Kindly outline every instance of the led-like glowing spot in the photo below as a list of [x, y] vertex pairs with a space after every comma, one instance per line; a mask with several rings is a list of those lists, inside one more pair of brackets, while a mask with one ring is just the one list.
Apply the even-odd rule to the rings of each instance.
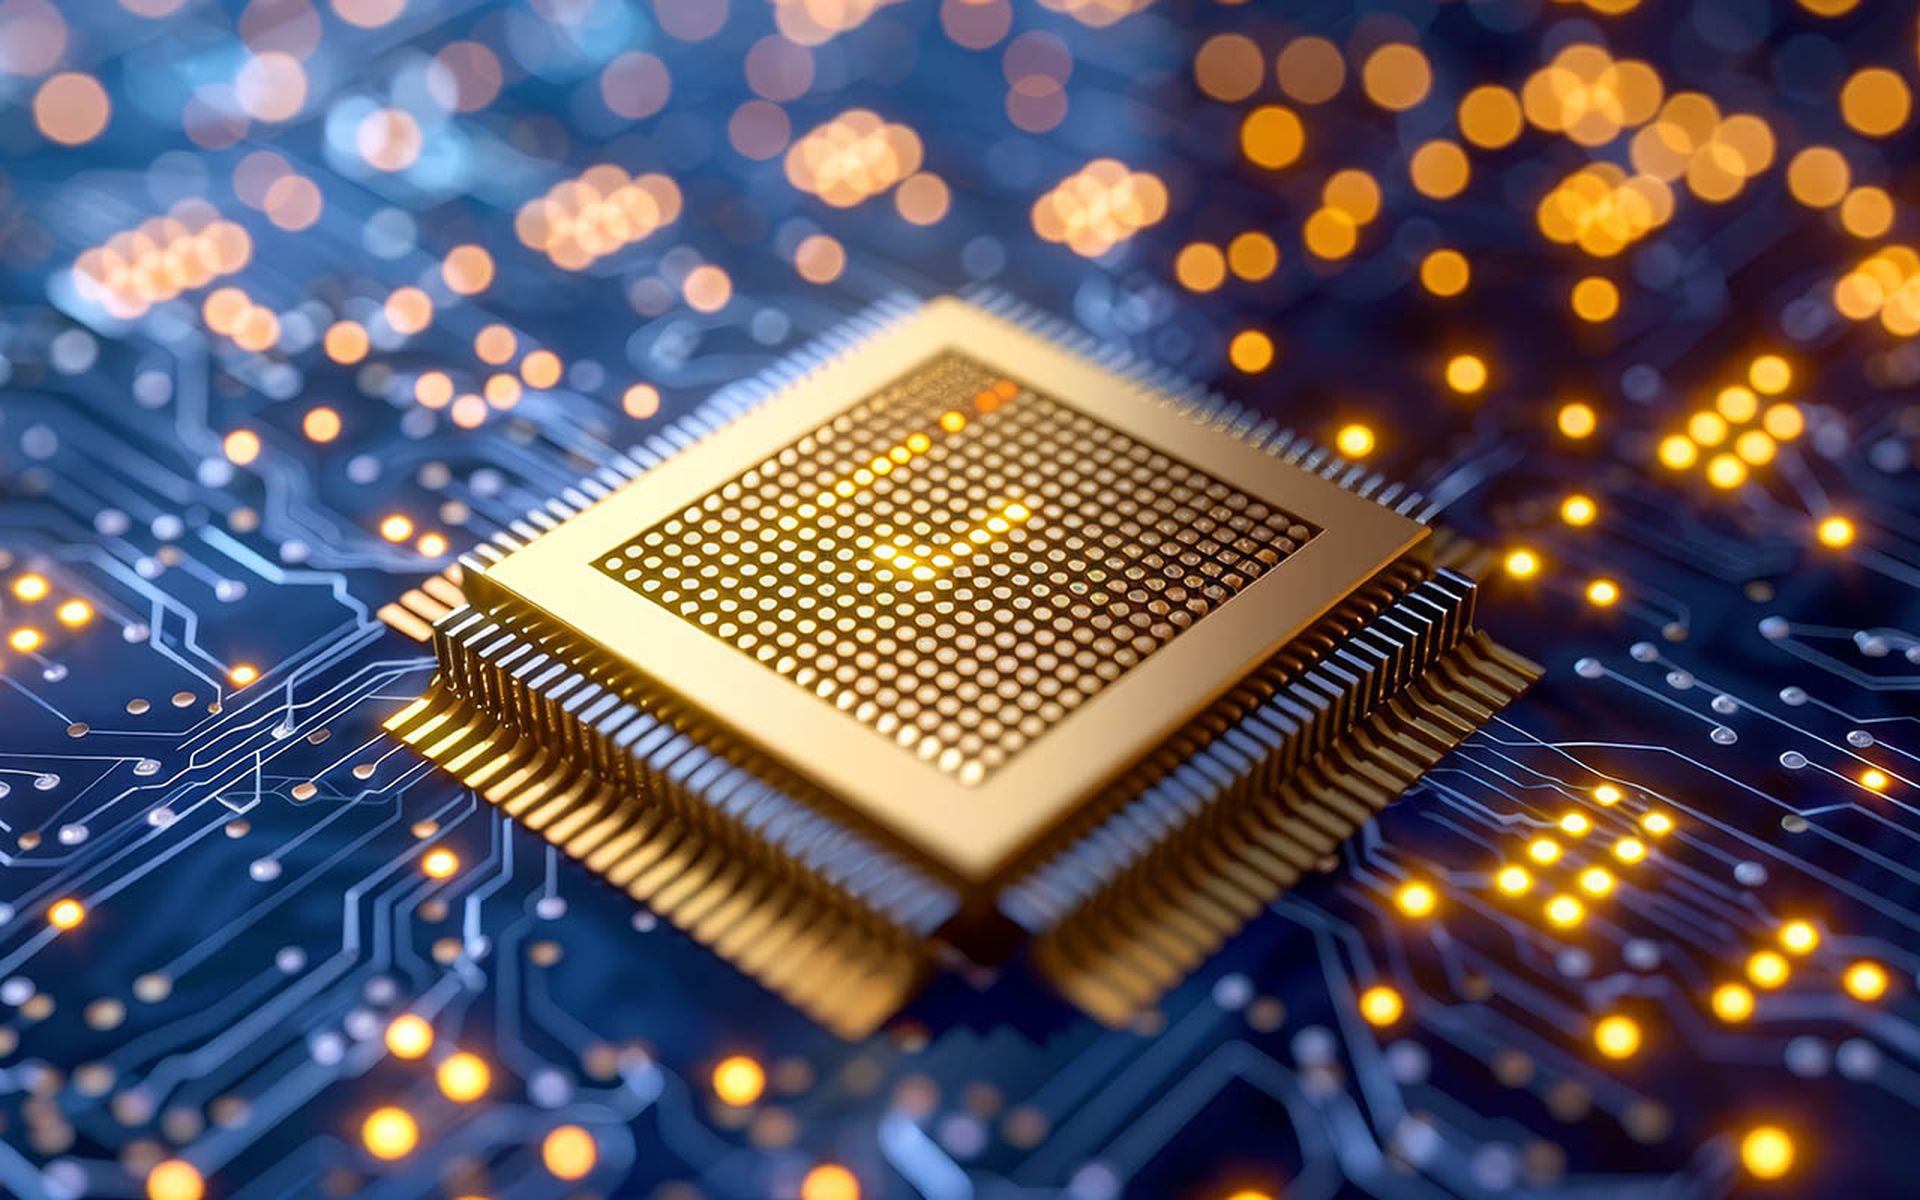
[[1818, 929], [1809, 921], [1802, 919], [1796, 919], [1784, 923], [1779, 930], [1778, 937], [1781, 946], [1791, 954], [1804, 955], [1811, 953], [1820, 943], [1821, 939]]
[[1404, 1002], [1399, 992], [1388, 985], [1376, 985], [1365, 990], [1359, 997], [1359, 1012], [1368, 1023], [1377, 1027], [1385, 1027], [1398, 1021], [1404, 1012]]
[[1791, 1137], [1777, 1126], [1762, 1125], [1751, 1129], [1742, 1137], [1739, 1150], [1742, 1164], [1748, 1173], [1758, 1179], [1773, 1180], [1784, 1176], [1791, 1170], [1795, 1156], [1795, 1148]]
[[205, 1182], [200, 1172], [190, 1164], [178, 1159], [168, 1159], [155, 1164], [147, 1175], [145, 1187], [148, 1200], [201, 1200], [205, 1195]]
[[259, 670], [251, 664], [237, 664], [228, 671], [228, 677], [231, 684], [236, 687], [244, 687], [259, 679]]
[[392, 514], [383, 519], [379, 528], [381, 536], [389, 542], [400, 543], [411, 537], [414, 528], [411, 519], [401, 514]]
[[1517, 579], [1527, 579], [1536, 576], [1541, 568], [1541, 560], [1534, 551], [1524, 548], [1518, 548], [1509, 552], [1504, 559], [1504, 568], [1508, 575]]
[[458, 1052], [446, 1059], [436, 1070], [436, 1083], [444, 1096], [459, 1103], [469, 1103], [483, 1097], [490, 1086], [491, 1072], [486, 1062], [471, 1052]]
[[1865, 959], [1849, 965], [1843, 973], [1842, 984], [1849, 996], [1863, 1002], [1878, 1001], [1889, 989], [1890, 979], [1886, 970], [1877, 963]]
[[1760, 950], [1749, 956], [1745, 964], [1746, 973], [1751, 982], [1762, 989], [1771, 990], [1781, 987], [1788, 981], [1791, 971], [1788, 961], [1783, 955], [1771, 950]]
[[1618, 786], [1611, 783], [1602, 783], [1593, 788], [1591, 794], [1595, 802], [1603, 806], [1610, 807], [1616, 805], [1623, 799], [1624, 793]]
[[37, 574], [26, 574], [16, 579], [12, 589], [17, 598], [28, 603], [36, 602], [46, 597], [50, 591], [50, 584], [44, 576]]
[[1565, 813], [1558, 823], [1558, 827], [1561, 831], [1571, 837], [1583, 837], [1592, 830], [1592, 822], [1586, 815], [1577, 811]]
[[1625, 1016], [1616, 1014], [1604, 1018], [1596, 1023], [1593, 1032], [1595, 1045], [1601, 1054], [1608, 1058], [1617, 1060], [1629, 1058], [1639, 1049], [1642, 1039], [1641, 1031], [1636, 1022]]
[[744, 1055], [734, 1055], [724, 1059], [716, 1065], [712, 1073], [711, 1082], [716, 1097], [723, 1103], [733, 1107], [743, 1107], [753, 1104], [765, 1093], [766, 1079], [764, 1069], [755, 1059]]
[[1447, 386], [1457, 393], [1464, 395], [1476, 394], [1483, 390], [1488, 380], [1488, 371], [1484, 361], [1473, 354], [1460, 354], [1449, 359], [1445, 367], [1444, 375]]
[[1581, 890], [1589, 895], [1597, 898], [1607, 896], [1616, 888], [1616, 882], [1612, 874], [1602, 867], [1590, 866], [1581, 871], [1577, 878], [1577, 883]]
[[542, 1160], [548, 1171], [559, 1179], [570, 1181], [582, 1179], [592, 1171], [597, 1162], [597, 1146], [590, 1134], [577, 1125], [562, 1125], [551, 1131], [543, 1141], [541, 1149]]
[[459, 866], [459, 858], [452, 850], [441, 847], [429, 851], [421, 860], [422, 871], [430, 878], [438, 880], [446, 879], [457, 873]]
[[1533, 885], [1532, 877], [1526, 869], [1517, 865], [1509, 865], [1500, 869], [1494, 876], [1494, 886], [1501, 894], [1515, 897], [1523, 895], [1530, 891]]
[[1641, 862], [1646, 858], [1648, 851], [1646, 844], [1638, 839], [1630, 837], [1624, 837], [1617, 840], [1612, 847], [1612, 852], [1616, 859], [1624, 863], [1631, 864]]
[[1890, 786], [1891, 778], [1886, 772], [1876, 768], [1869, 768], [1860, 774], [1860, 783], [1865, 787], [1874, 791], [1884, 791]]
[[398, 1058], [411, 1060], [423, 1057], [433, 1047], [434, 1035], [431, 1025], [422, 1017], [409, 1013], [395, 1017], [387, 1027], [384, 1040], [389, 1051]]
[[1548, 922], [1558, 928], [1572, 928], [1581, 923], [1585, 915], [1585, 907], [1578, 899], [1570, 895], [1562, 893], [1551, 897], [1546, 904], [1543, 911]]
[[1656, 837], [1662, 837], [1672, 832], [1675, 826], [1673, 818], [1666, 813], [1657, 811], [1650, 811], [1643, 815], [1640, 821], [1641, 828], [1647, 833]]
[[1571, 494], [1563, 500], [1560, 510], [1561, 519], [1570, 526], [1582, 527], [1592, 524], [1598, 513], [1597, 505], [1592, 498], [1583, 494]]
[[93, 609], [87, 601], [78, 598], [65, 601], [56, 610], [56, 617], [62, 625], [72, 628], [84, 627], [93, 617]]
[[1555, 840], [1543, 837], [1532, 840], [1527, 847], [1528, 857], [1537, 864], [1544, 866], [1558, 861], [1562, 854], [1562, 848]]
[[1416, 881], [1405, 884], [1397, 892], [1395, 898], [1396, 905], [1402, 913], [1410, 917], [1419, 918], [1431, 915], [1437, 907], [1438, 896], [1435, 890], [1428, 884]]
[[1845, 516], [1828, 516], [1820, 521], [1816, 530], [1818, 539], [1822, 544], [1831, 548], [1844, 548], [1854, 541], [1856, 533], [1853, 523]]
[[1335, 436], [1335, 447], [1345, 457], [1356, 460], [1364, 458], [1375, 448], [1375, 435], [1369, 427], [1363, 424], [1353, 423], [1342, 427]]
[[415, 1150], [419, 1140], [419, 1129], [415, 1118], [405, 1110], [391, 1105], [374, 1110], [364, 1121], [361, 1130], [363, 1144], [374, 1157], [388, 1161], [398, 1160]]
[[57, 930], [70, 930], [81, 924], [87, 915], [84, 905], [76, 899], [64, 898], [51, 905], [48, 910], [48, 922]]
[[1752, 1017], [1756, 1005], [1754, 993], [1741, 983], [1729, 982], [1717, 986], [1710, 995], [1710, 1006], [1715, 1016], [1724, 1022], [1733, 1023], [1744, 1022]]

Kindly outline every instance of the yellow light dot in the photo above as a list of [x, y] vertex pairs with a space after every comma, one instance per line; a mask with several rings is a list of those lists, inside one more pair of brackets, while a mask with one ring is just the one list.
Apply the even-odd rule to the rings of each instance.
[[1265, 371], [1274, 361], [1275, 354], [1274, 345], [1270, 337], [1262, 331], [1248, 329], [1235, 334], [1229, 345], [1229, 358], [1233, 365], [1243, 373], [1255, 374]]
[[1884, 189], [1873, 186], [1863, 186], [1851, 190], [1843, 200], [1840, 207], [1841, 224], [1848, 233], [1861, 238], [1875, 238], [1885, 234], [1892, 224], [1894, 213], [1891, 197]]
[[1579, 924], [1585, 917], [1585, 907], [1576, 897], [1562, 893], [1551, 897], [1544, 908], [1544, 914], [1549, 923], [1560, 928], [1569, 928]]
[[1843, 155], [1831, 147], [1811, 146], [1797, 153], [1788, 165], [1788, 186], [1795, 199], [1809, 207], [1828, 208], [1840, 202], [1846, 193], [1851, 182], [1850, 167]]
[[1770, 950], [1760, 950], [1749, 956], [1746, 962], [1746, 975], [1756, 986], [1770, 990], [1783, 986], [1790, 976], [1791, 970], [1787, 959], [1777, 952]]
[[1595, 1025], [1593, 1035], [1596, 1048], [1606, 1057], [1613, 1059], [1624, 1059], [1632, 1056], [1640, 1048], [1642, 1037], [1639, 1025], [1628, 1017], [1616, 1014], [1604, 1018]]
[[1749, 366], [1749, 382], [1754, 390], [1763, 395], [1772, 396], [1781, 394], [1791, 385], [1793, 376], [1791, 365], [1781, 355], [1765, 354], [1755, 358]]
[[1698, 459], [1698, 446], [1689, 438], [1679, 433], [1663, 438], [1658, 447], [1658, 456], [1663, 465], [1671, 469], [1680, 470], [1691, 466]]
[[456, 873], [460, 865], [458, 856], [451, 850], [441, 847], [429, 851], [421, 860], [421, 868], [428, 877], [438, 880], [449, 878]]
[[1560, 517], [1566, 524], [1577, 527], [1590, 525], [1596, 518], [1598, 509], [1594, 500], [1583, 494], [1572, 494], [1563, 499], [1560, 509]]
[[339, 364], [351, 364], [359, 362], [367, 355], [370, 344], [368, 333], [360, 323], [351, 320], [336, 322], [328, 328], [323, 338], [323, 349], [329, 359]]
[[1742, 461], [1754, 466], [1764, 465], [1773, 460], [1777, 453], [1777, 443], [1765, 433], [1759, 430], [1748, 430], [1739, 434], [1734, 443], [1734, 452]]
[[1322, 259], [1332, 261], [1344, 258], [1353, 252], [1358, 240], [1358, 225], [1352, 215], [1337, 208], [1324, 207], [1314, 211], [1304, 224], [1302, 234], [1303, 240], [1309, 252]]
[[1520, 547], [1509, 552], [1504, 559], [1504, 570], [1511, 576], [1518, 579], [1527, 579], [1536, 576], [1541, 568], [1541, 560], [1534, 551]]
[[1522, 896], [1531, 889], [1533, 880], [1529, 872], [1524, 868], [1517, 865], [1509, 865], [1500, 869], [1494, 876], [1494, 887], [1501, 893], [1508, 896]]
[[30, 627], [23, 627], [13, 630], [8, 639], [10, 647], [17, 652], [29, 653], [39, 648], [44, 640], [43, 634], [38, 629]]
[[1272, 276], [1277, 269], [1279, 261], [1279, 250], [1271, 237], [1256, 231], [1250, 231], [1236, 236], [1228, 245], [1227, 258], [1230, 269], [1240, 279], [1253, 282], [1262, 281]]
[[1488, 374], [1485, 362], [1475, 355], [1461, 354], [1448, 359], [1445, 369], [1445, 379], [1448, 386], [1457, 393], [1468, 395], [1480, 392], [1487, 383]]
[[950, 410], [942, 414], [939, 423], [943, 431], [950, 433], [958, 433], [966, 427], [967, 419], [962, 413]]
[[1578, 281], [1572, 289], [1570, 301], [1574, 313], [1583, 320], [1596, 323], [1608, 320], [1617, 315], [1621, 300], [1618, 288], [1612, 281], [1600, 276], [1589, 276]]
[[1350, 459], [1362, 459], [1372, 452], [1375, 446], [1375, 435], [1369, 427], [1363, 424], [1354, 423], [1342, 427], [1336, 434], [1335, 445], [1341, 454]]
[[1583, 439], [1591, 435], [1597, 427], [1597, 415], [1590, 405], [1580, 402], [1573, 402], [1564, 405], [1557, 411], [1556, 424], [1562, 435], [1572, 439]]
[[1195, 293], [1207, 293], [1216, 290], [1226, 279], [1227, 266], [1225, 257], [1218, 247], [1209, 243], [1196, 242], [1184, 246], [1176, 256], [1174, 266], [1176, 278], [1182, 286]]
[[1327, 179], [1322, 188], [1322, 200], [1325, 209], [1345, 214], [1356, 225], [1366, 225], [1378, 215], [1382, 200], [1381, 189], [1373, 177], [1365, 171], [1357, 168], [1348, 168], [1335, 173]]
[[642, 383], [630, 386], [622, 396], [622, 409], [630, 417], [637, 420], [647, 419], [658, 412], [660, 405], [660, 396], [658, 390], [651, 385]]
[[488, 377], [483, 386], [483, 393], [488, 403], [494, 407], [503, 410], [513, 408], [518, 404], [523, 390], [519, 379], [515, 375], [504, 373], [497, 373]]
[[490, 1086], [491, 1072], [485, 1061], [470, 1052], [458, 1052], [446, 1059], [436, 1070], [436, 1082], [443, 1095], [456, 1102], [467, 1103], [481, 1098]]
[[223, 439], [223, 450], [228, 460], [237, 465], [247, 465], [256, 460], [261, 450], [261, 441], [256, 434], [248, 430], [234, 430]]
[[77, 628], [86, 625], [93, 617], [93, 609], [87, 601], [79, 599], [72, 599], [62, 603], [56, 611], [56, 618], [65, 626]]
[[146, 1194], [149, 1200], [202, 1200], [205, 1194], [204, 1180], [200, 1172], [190, 1164], [178, 1159], [168, 1159], [155, 1164], [146, 1177]]
[[554, 1177], [570, 1181], [586, 1178], [600, 1159], [600, 1151], [591, 1134], [577, 1125], [561, 1125], [553, 1130], [540, 1145], [540, 1160]]
[[397, 543], [407, 540], [413, 533], [413, 523], [409, 518], [401, 514], [393, 514], [383, 519], [379, 528], [382, 537], [391, 542]]
[[1592, 896], [1601, 897], [1608, 895], [1615, 889], [1616, 882], [1611, 873], [1599, 866], [1590, 866], [1581, 871], [1577, 878], [1577, 883], [1581, 890]]
[[859, 1200], [861, 1191], [857, 1178], [847, 1167], [833, 1163], [823, 1163], [812, 1168], [802, 1180], [799, 1200]]
[[[1738, 423], [1750, 421], [1758, 411], [1758, 398], [1750, 388], [1734, 385], [1722, 389], [1715, 397], [1715, 406], [1719, 414], [1725, 421]], [[1724, 428], [1721, 436], [1725, 437]]]
[[1462, 99], [1457, 110], [1457, 118], [1462, 135], [1466, 140], [1483, 149], [1499, 149], [1509, 145], [1519, 137], [1524, 125], [1523, 111], [1519, 99], [1510, 89], [1494, 84], [1485, 84], [1473, 88]]
[[512, 358], [517, 348], [517, 338], [509, 328], [502, 324], [495, 323], [483, 327], [476, 336], [474, 342], [474, 352], [481, 361], [490, 365], [502, 365]]
[[1643, 815], [1640, 821], [1641, 828], [1646, 832], [1657, 837], [1665, 836], [1674, 829], [1674, 821], [1670, 816], [1661, 811], [1650, 811]]
[[259, 672], [257, 668], [249, 664], [240, 664], [232, 667], [228, 674], [229, 681], [236, 687], [243, 687], [257, 680], [259, 676]]
[[711, 1083], [716, 1096], [725, 1104], [735, 1107], [744, 1107], [755, 1103], [764, 1093], [766, 1081], [764, 1070], [756, 1060], [744, 1055], [736, 1055], [723, 1059], [712, 1071]]
[[341, 418], [336, 410], [326, 406], [316, 406], [305, 414], [302, 421], [302, 431], [309, 440], [321, 444], [330, 443], [338, 437], [342, 428]]
[[1868, 67], [1855, 72], [1842, 87], [1839, 99], [1843, 119], [1853, 130], [1872, 137], [1885, 137], [1899, 130], [1907, 121], [1911, 113], [1912, 96], [1904, 80], [1894, 71], [1881, 67]]
[[403, 1109], [389, 1106], [377, 1109], [364, 1120], [361, 1131], [363, 1143], [374, 1157], [388, 1161], [397, 1160], [412, 1152], [418, 1144], [419, 1129], [414, 1117]]
[[445, 554], [448, 548], [447, 538], [437, 533], [428, 533], [421, 536], [416, 543], [417, 548], [424, 557], [437, 558]]
[[1890, 980], [1885, 969], [1875, 962], [1863, 960], [1850, 964], [1843, 973], [1842, 979], [1843, 987], [1852, 998], [1865, 1002], [1873, 1002], [1883, 997], [1889, 988]]
[[1584, 814], [1576, 811], [1567, 813], [1558, 821], [1558, 827], [1566, 834], [1573, 837], [1583, 837], [1592, 830], [1591, 820]]
[[1870, 768], [1862, 772], [1860, 780], [1863, 786], [1875, 791], [1883, 791], [1890, 785], [1891, 779], [1886, 773], [1876, 768]]
[[1441, 248], [1430, 252], [1422, 259], [1419, 270], [1421, 284], [1432, 294], [1441, 297], [1452, 297], [1464, 291], [1470, 282], [1471, 270], [1468, 261], [1459, 251], [1448, 248]]
[[1630, 837], [1622, 837], [1615, 842], [1611, 852], [1620, 862], [1631, 864], [1644, 860], [1647, 854], [1647, 845], [1638, 839]]
[[70, 930], [81, 924], [86, 916], [86, 909], [79, 901], [69, 898], [57, 901], [48, 908], [48, 921], [57, 930]]
[[485, 248], [474, 244], [462, 244], [449, 250], [442, 264], [441, 271], [443, 280], [451, 291], [459, 295], [474, 295], [485, 290], [493, 279], [495, 269], [493, 259]]
[[1780, 943], [1784, 949], [1793, 954], [1804, 955], [1809, 953], [1818, 946], [1820, 939], [1819, 931], [1811, 922], [1801, 919], [1785, 922], [1780, 928], [1778, 936]]
[[1737, 487], [1747, 479], [1748, 468], [1737, 456], [1725, 453], [1714, 455], [1708, 462], [1706, 471], [1708, 480], [1714, 487], [1725, 490]]
[[1594, 787], [1591, 794], [1596, 803], [1609, 807], [1618, 804], [1623, 798], [1623, 792], [1618, 786], [1610, 783], [1603, 783]]
[[1783, 1130], [1775, 1126], [1763, 1125], [1749, 1130], [1742, 1138], [1740, 1144], [1740, 1159], [1748, 1173], [1759, 1179], [1772, 1180], [1780, 1178], [1787, 1174], [1793, 1165], [1795, 1150], [1792, 1138]]
[[[111, 102], [105, 89], [93, 76], [76, 72], [65, 72], [49, 77], [35, 92], [32, 106], [36, 127], [50, 140], [65, 146], [80, 145], [92, 140], [105, 129], [111, 114]], [[22, 21], [29, 31], [15, 35], [16, 45], [23, 40], [49, 36], [39, 31], [48, 27], [37, 25], [37, 13], [33, 22]], [[64, 39], [64, 29], [58, 22], [59, 9], [50, 9], [52, 35]]]
[[415, 1014], [402, 1014], [391, 1021], [385, 1033], [385, 1043], [389, 1051], [398, 1058], [411, 1060], [421, 1058], [433, 1047], [434, 1035], [431, 1025], [423, 1018]]
[[1797, 405], [1790, 402], [1783, 402], [1769, 406], [1762, 418], [1762, 426], [1768, 434], [1782, 441], [1793, 440], [1804, 430], [1804, 418]]
[[1619, 587], [1614, 581], [1602, 578], [1591, 581], [1586, 590], [1587, 601], [1597, 607], [1609, 607], [1618, 602], [1621, 593]]
[[1405, 43], [1389, 43], [1378, 48], [1369, 55], [1362, 67], [1362, 84], [1368, 98], [1381, 107], [1393, 111], [1403, 111], [1416, 105], [1427, 96], [1432, 83], [1431, 70], [1424, 54], [1415, 46]]
[[1832, 548], [1842, 548], [1852, 544], [1856, 535], [1855, 527], [1850, 520], [1842, 516], [1830, 516], [1820, 521], [1816, 529], [1818, 539], [1822, 544]]
[[1755, 1008], [1755, 1000], [1753, 992], [1747, 986], [1729, 981], [1718, 986], [1710, 994], [1710, 1006], [1715, 1016], [1724, 1021], [1732, 1023], [1742, 1022], [1750, 1018]]
[[1712, 446], [1720, 444], [1727, 437], [1729, 430], [1726, 420], [1717, 412], [1702, 410], [1691, 415], [1688, 420], [1687, 431], [1689, 437], [1700, 446]]
[[414, 386], [414, 396], [417, 401], [428, 408], [442, 408], [452, 401], [454, 394], [454, 386], [449, 376], [440, 371], [428, 371], [416, 378]]
[[1444, 139], [1435, 139], [1422, 144], [1409, 159], [1409, 176], [1416, 189], [1422, 194], [1433, 199], [1450, 199], [1465, 190], [1471, 178], [1471, 166], [1465, 153], [1457, 143]]
[[30, 603], [39, 601], [50, 593], [50, 585], [44, 576], [36, 574], [27, 574], [16, 579], [12, 589], [17, 598]]
[[553, 387], [562, 379], [563, 367], [558, 356], [550, 350], [538, 349], [525, 356], [520, 365], [521, 378], [528, 387], [545, 390]]
[[1435, 911], [1438, 901], [1437, 893], [1430, 885], [1420, 882], [1409, 882], [1401, 887], [1396, 894], [1395, 903], [1402, 913], [1408, 916], [1418, 918], [1430, 915]]
[[1530, 859], [1541, 865], [1549, 865], [1561, 858], [1562, 848], [1556, 841], [1545, 837], [1532, 840], [1527, 847], [1527, 853]]
[[1240, 132], [1242, 150], [1249, 162], [1267, 169], [1281, 169], [1298, 160], [1305, 146], [1305, 129], [1297, 114], [1281, 105], [1263, 105], [1250, 111], [1243, 121]]
[[1359, 998], [1359, 1011], [1367, 1022], [1377, 1027], [1389, 1026], [1399, 1020], [1404, 1011], [1404, 1001], [1396, 989], [1386, 985], [1376, 985], [1365, 990]]

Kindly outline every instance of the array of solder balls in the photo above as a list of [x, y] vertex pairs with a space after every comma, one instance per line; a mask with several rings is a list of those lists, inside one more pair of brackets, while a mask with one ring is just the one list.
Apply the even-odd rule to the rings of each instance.
[[977, 783], [1055, 723], [1275, 566], [1317, 532], [1305, 523], [1056, 399], [1013, 382], [960, 354], [947, 351], [607, 554], [597, 564], [604, 573], [733, 646], [966, 784]]

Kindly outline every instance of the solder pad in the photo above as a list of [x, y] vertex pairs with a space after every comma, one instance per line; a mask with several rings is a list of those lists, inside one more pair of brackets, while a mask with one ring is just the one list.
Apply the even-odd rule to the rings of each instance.
[[693, 705], [960, 879], [983, 880], [1352, 591], [1425, 537], [1421, 525], [1173, 410], [1140, 385], [963, 302], [939, 300], [806, 379], [767, 407], [668, 461], [488, 569], [488, 585], [577, 632], [657, 686]]

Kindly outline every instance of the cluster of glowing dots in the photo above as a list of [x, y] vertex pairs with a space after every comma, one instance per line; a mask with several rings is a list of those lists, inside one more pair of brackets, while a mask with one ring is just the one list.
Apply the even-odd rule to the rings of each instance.
[[278, 345], [281, 329], [279, 318], [271, 308], [257, 303], [241, 288], [232, 285], [217, 288], [208, 293], [202, 304], [202, 318], [212, 332], [227, 338], [241, 349], [257, 353], [269, 350]]
[[1568, 176], [1543, 197], [1536, 210], [1536, 221], [1542, 233], [1556, 243], [1574, 245], [1595, 258], [1613, 257], [1671, 219], [1674, 201], [1668, 185], [1654, 176], [1643, 174], [1630, 175], [1615, 164], [1603, 162], [1586, 166]]
[[[379, 534], [387, 542], [399, 544], [414, 538], [415, 526], [412, 519], [401, 513], [393, 513], [383, 518], [378, 527]], [[448, 543], [444, 535], [429, 531], [419, 535], [415, 543], [417, 550], [425, 557], [438, 559], [448, 551]]]
[[1273, 239], [1263, 232], [1250, 230], [1235, 236], [1224, 247], [1208, 242], [1192, 242], [1179, 251], [1174, 261], [1175, 276], [1182, 286], [1195, 293], [1207, 293], [1217, 290], [1230, 276], [1248, 282], [1262, 282], [1272, 277], [1280, 265], [1280, 251]]
[[1578, 42], [1568, 46], [1526, 80], [1520, 94], [1522, 109], [1531, 125], [1589, 148], [1601, 147], [1617, 138], [1624, 130], [1645, 124], [1659, 112], [1665, 89], [1657, 71], [1644, 61], [1615, 59], [1601, 46]]
[[1160, 221], [1168, 210], [1168, 194], [1163, 182], [1152, 173], [1132, 170], [1115, 158], [1094, 159], [1041, 196], [1032, 207], [1031, 220], [1036, 233], [1046, 241], [1064, 245], [1087, 258], [1101, 255]]
[[600, 164], [553, 186], [545, 195], [526, 202], [515, 215], [515, 234], [524, 245], [544, 253], [558, 268], [578, 271], [645, 238], [679, 217], [683, 201], [679, 186], [665, 174], [649, 173], [633, 177], [616, 165]]
[[1382, 194], [1378, 182], [1363, 169], [1348, 168], [1332, 173], [1321, 188], [1321, 206], [1307, 216], [1302, 229], [1302, 238], [1307, 251], [1321, 260], [1336, 261], [1350, 256], [1357, 246], [1360, 232], [1377, 218], [1381, 210]]
[[1898, 337], [1911, 337], [1920, 333], [1920, 252], [1906, 245], [1887, 245], [1860, 262], [1835, 283], [1832, 294], [1833, 307], [1842, 315], [1856, 322], [1878, 319], [1884, 329]]
[[837, 208], [850, 208], [879, 195], [919, 172], [925, 152], [919, 135], [906, 125], [888, 122], [871, 110], [859, 108], [840, 113], [801, 137], [788, 149], [783, 163], [787, 180], [797, 189]]
[[1720, 388], [1711, 407], [1703, 407], [1689, 415], [1682, 430], [1663, 437], [1656, 448], [1659, 461], [1670, 470], [1683, 471], [1698, 465], [1709, 484], [1723, 490], [1736, 488], [1747, 481], [1752, 469], [1773, 462], [1781, 444], [1796, 439], [1804, 432], [1805, 419], [1796, 403], [1779, 398], [1792, 384], [1793, 368], [1783, 357], [1763, 353], [1749, 363], [1745, 381]]
[[[27, 606], [36, 606], [51, 599], [54, 587], [45, 576], [36, 572], [28, 572], [15, 577], [9, 589], [14, 598]], [[95, 614], [91, 603], [79, 597], [70, 597], [54, 605], [53, 614], [58, 624], [69, 629], [82, 629], [92, 622]], [[28, 654], [40, 650], [46, 642], [46, 633], [36, 625], [21, 625], [10, 630], [7, 636], [7, 645], [17, 653]]]
[[773, 0], [775, 25], [786, 39], [803, 46], [821, 45], [864, 24], [887, 0]]
[[205, 201], [189, 200], [174, 206], [167, 216], [152, 218], [81, 253], [74, 263], [71, 277], [79, 294], [115, 318], [134, 319], [146, 313], [151, 307], [241, 270], [252, 258], [252, 241], [243, 227], [223, 219]]
[[[1535, 873], [1563, 864], [1567, 852], [1562, 840], [1579, 843], [1595, 832], [1595, 821], [1582, 810], [1574, 809], [1563, 813], [1555, 822], [1556, 836], [1542, 834], [1527, 842], [1523, 854], [1533, 867], [1508, 862], [1495, 870], [1490, 881], [1494, 891], [1511, 899], [1531, 895], [1537, 883]], [[1619, 879], [1607, 867], [1590, 863], [1572, 870], [1572, 887], [1550, 893], [1541, 912], [1548, 924], [1558, 929], [1571, 929], [1585, 922], [1589, 902], [1609, 897], [1617, 890]], [[1615, 838], [1610, 853], [1621, 864], [1631, 866], [1644, 861], [1649, 853], [1647, 843], [1632, 835]], [[1663, 837], [1673, 829], [1673, 822], [1666, 814], [1650, 810], [1640, 818], [1641, 830], [1652, 837]], [[1614, 783], [1601, 783], [1592, 789], [1590, 796], [1602, 808], [1615, 808], [1625, 797], [1624, 790]]]
[[1667, 184], [1681, 179], [1695, 196], [1711, 203], [1727, 202], [1738, 196], [1749, 181], [1766, 171], [1774, 162], [1777, 144], [1771, 128], [1758, 116], [1742, 113], [1723, 116], [1713, 99], [1701, 93], [1682, 92], [1668, 99], [1655, 119], [1634, 135], [1628, 156], [1641, 176]]

